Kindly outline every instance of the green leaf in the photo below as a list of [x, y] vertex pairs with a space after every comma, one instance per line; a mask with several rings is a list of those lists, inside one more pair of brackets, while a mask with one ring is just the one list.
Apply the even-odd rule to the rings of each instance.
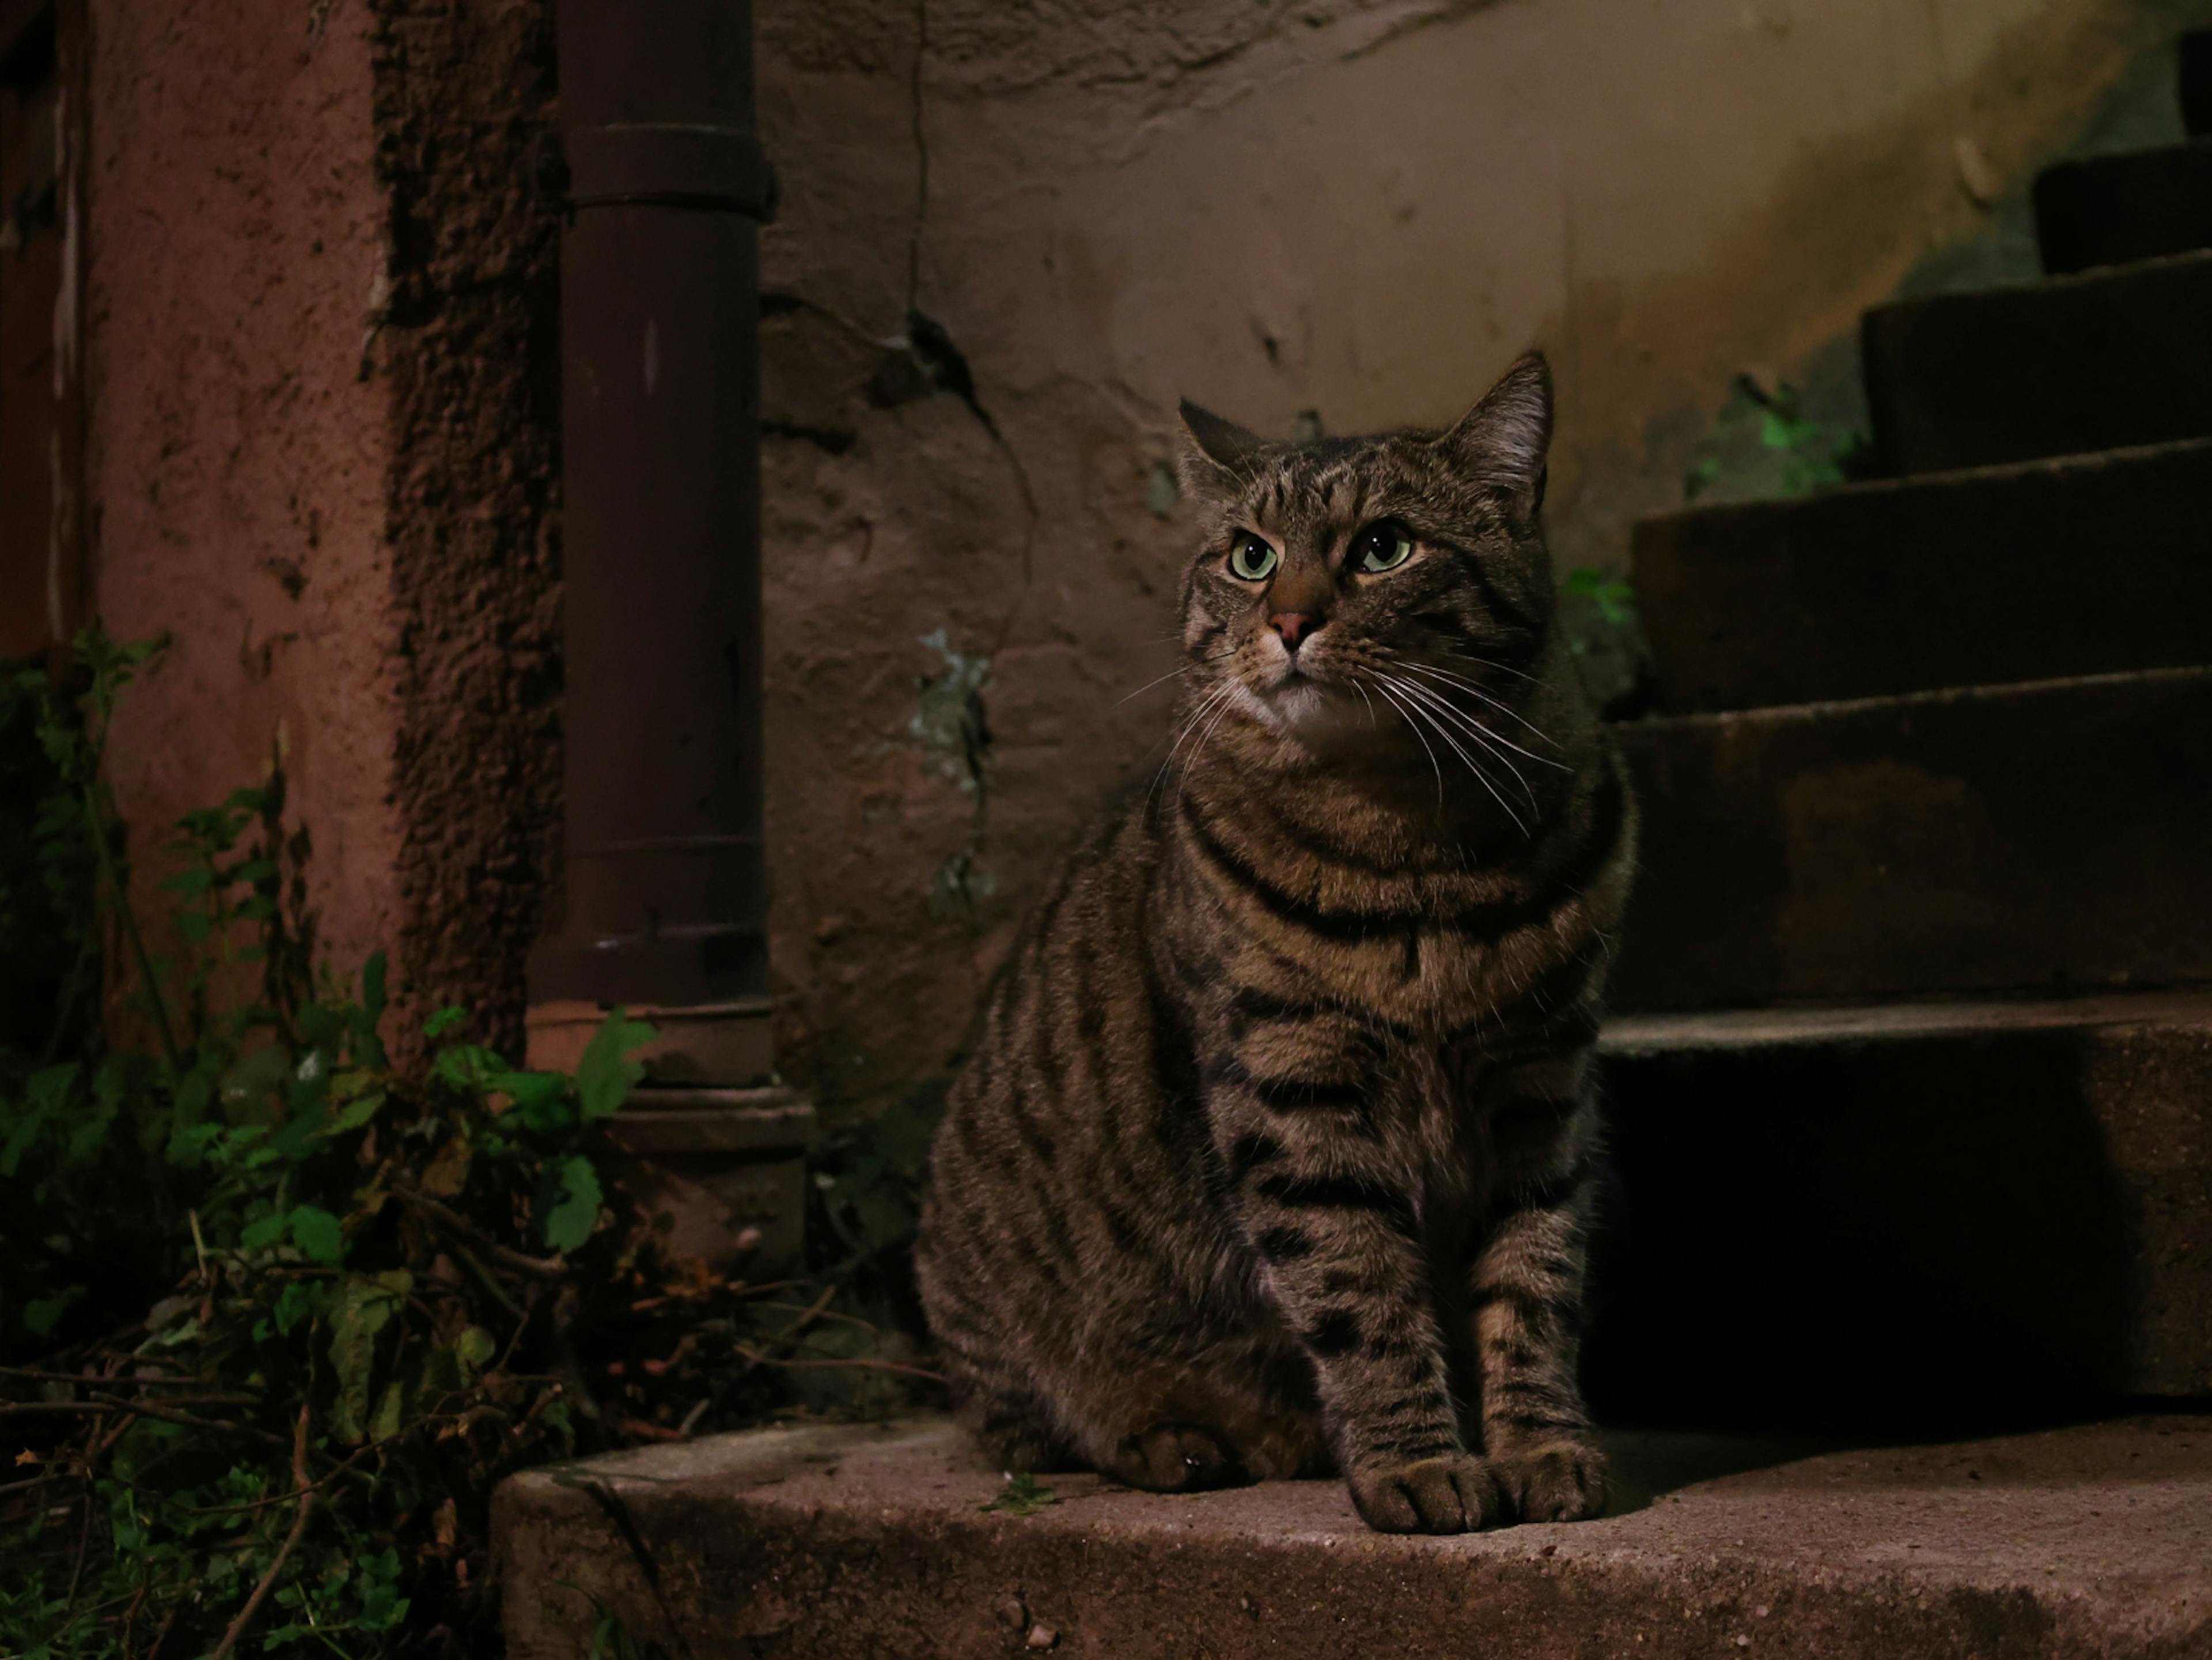
[[24, 1327], [33, 1335], [43, 1337], [49, 1335], [69, 1308], [84, 1295], [87, 1287], [79, 1285], [70, 1286], [56, 1296], [30, 1300], [22, 1306], [21, 1317]]
[[214, 881], [214, 873], [210, 867], [204, 864], [196, 864], [161, 881], [158, 885], [160, 891], [172, 893], [188, 902], [200, 897], [208, 892]]
[[560, 1198], [545, 1213], [543, 1236], [550, 1247], [564, 1254], [577, 1250], [587, 1241], [595, 1226], [602, 1196], [595, 1170], [588, 1158], [580, 1156], [569, 1158], [559, 1169]]
[[337, 1386], [331, 1419], [332, 1432], [349, 1443], [359, 1444], [366, 1433], [372, 1389], [375, 1340], [412, 1286], [411, 1276], [401, 1270], [373, 1276], [350, 1276], [344, 1281], [331, 1322], [328, 1357]]
[[481, 1094], [496, 1086], [495, 1081], [508, 1070], [506, 1062], [497, 1053], [479, 1044], [458, 1044], [441, 1051], [432, 1065], [434, 1076], [458, 1088]]
[[454, 1353], [471, 1372], [477, 1371], [489, 1363], [496, 1353], [496, 1344], [491, 1335], [482, 1327], [470, 1326], [462, 1332], [453, 1346]]
[[588, 1045], [577, 1067], [576, 1085], [582, 1117], [587, 1122], [611, 1116], [620, 1109], [645, 1071], [642, 1063], [629, 1058], [632, 1053], [651, 1042], [657, 1034], [649, 1023], [630, 1020], [621, 1008], [611, 1009]]
[[403, 1389], [397, 1379], [387, 1383], [380, 1398], [375, 1414], [368, 1427], [369, 1439], [380, 1441], [389, 1439], [399, 1433], [403, 1424]]
[[293, 1241], [310, 1261], [325, 1265], [335, 1265], [344, 1254], [344, 1235], [338, 1218], [325, 1209], [311, 1205], [301, 1205], [292, 1211], [289, 1220]]
[[577, 1122], [577, 1113], [571, 1102], [569, 1079], [559, 1073], [508, 1072], [489, 1081], [491, 1091], [511, 1097], [513, 1110], [523, 1123], [543, 1134], [570, 1128]]
[[1018, 1517], [1028, 1517], [1045, 1507], [1060, 1502], [1054, 1489], [1039, 1484], [1032, 1475], [1019, 1473], [1009, 1475], [1000, 1493], [994, 1498], [978, 1507], [984, 1511], [1003, 1511]]
[[467, 1011], [457, 1006], [448, 1006], [436, 1011], [425, 1023], [423, 1031], [427, 1037], [438, 1038], [464, 1023], [467, 1018]]
[[373, 1090], [350, 1101], [337, 1112], [325, 1128], [325, 1134], [330, 1135], [342, 1134], [359, 1128], [373, 1119], [387, 1099], [382, 1091]]
[[306, 1281], [294, 1280], [286, 1283], [272, 1307], [270, 1317], [279, 1333], [288, 1335], [296, 1325], [316, 1312], [322, 1300], [320, 1287]]
[[285, 1236], [291, 1225], [291, 1217], [280, 1210], [248, 1224], [241, 1230], [240, 1238], [242, 1250], [256, 1251], [266, 1249]]

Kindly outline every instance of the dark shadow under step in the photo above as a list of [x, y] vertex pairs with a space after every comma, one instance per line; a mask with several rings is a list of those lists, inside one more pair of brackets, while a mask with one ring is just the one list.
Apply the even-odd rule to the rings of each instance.
[[1897, 1427], [2071, 1408], [2119, 1395], [2212, 1395], [2212, 992], [2019, 1003], [1940, 1004], [1621, 1018], [1602, 1037], [1616, 1183], [1602, 1209], [1586, 1373], [1601, 1414], [1682, 1425]]

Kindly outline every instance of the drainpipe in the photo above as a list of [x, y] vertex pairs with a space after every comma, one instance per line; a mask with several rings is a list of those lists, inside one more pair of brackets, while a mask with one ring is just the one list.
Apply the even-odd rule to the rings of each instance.
[[754, 135], [750, 0], [661, 0], [649, 7], [556, 0], [562, 135], [570, 185], [562, 255], [565, 808], [562, 924], [529, 961], [531, 1063], [572, 1067], [609, 1006], [623, 1006], [659, 1028], [644, 1082], [613, 1128], [644, 1164], [649, 1204], [669, 1213], [678, 1248], [774, 1276], [795, 1259], [803, 1196], [799, 1155], [812, 1111], [788, 1092], [763, 1087], [772, 1071], [763, 832], [757, 235], [773, 208], [774, 178]]

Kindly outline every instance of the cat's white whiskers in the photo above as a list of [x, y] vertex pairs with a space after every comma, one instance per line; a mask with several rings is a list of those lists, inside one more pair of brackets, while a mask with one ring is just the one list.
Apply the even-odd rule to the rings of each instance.
[[[1474, 695], [1516, 721], [1539, 739], [1557, 749], [1557, 742], [1501, 700], [1463, 678], [1427, 664], [1404, 660], [1401, 666], [1413, 672], [1426, 675]], [[1564, 770], [1572, 770], [1558, 761], [1534, 753], [1494, 733], [1497, 740], [1530, 759]]]
[[1178, 733], [1173, 745], [1161, 763], [1147, 792], [1146, 799], [1148, 811], [1152, 800], [1157, 794], [1161, 782], [1172, 768], [1176, 755], [1192, 732], [1216, 703], [1224, 702], [1233, 691], [1235, 681], [1228, 680], [1217, 686], [1202, 699]]
[[1233, 648], [1183, 663], [1157, 677], [1117, 701], [1114, 707], [1117, 708], [1166, 681], [1206, 663], [1216, 661], [1235, 654]]
[[1491, 660], [1472, 656], [1464, 653], [1446, 651], [1441, 654], [1478, 666], [1509, 675], [1526, 681], [1535, 682], [1538, 677], [1518, 669]]
[[1356, 678], [1347, 681], [1361, 696], [1370, 713], [1371, 730], [1379, 731], [1379, 721], [1373, 704], [1364, 685]]
[[[1455, 750], [1475, 777], [1526, 837], [1531, 833], [1528, 825], [1484, 770], [1465, 750], [1454, 740], [1447, 729], [1420, 703], [1411, 700], [1421, 690], [1408, 682], [1379, 675], [1376, 682], [1376, 689], [1396, 702], [1392, 688], [1409, 699], [1399, 706], [1407, 713], [1410, 724], [1413, 716], [1419, 714]], [[1441, 775], [1439, 772], [1440, 800], [1441, 806]], [[1421, 736], [1416, 725], [1416, 737]]]
[[1444, 784], [1440, 763], [1432, 747], [1415, 721], [1412, 706], [1400, 702], [1379, 676], [1375, 682], [1375, 688], [1404, 715], [1409, 727], [1427, 752], [1437, 776], [1438, 807], [1441, 813], [1444, 802]]
[[1196, 743], [1178, 781], [1178, 800], [1190, 774], [1194, 770], [1208, 739], [1233, 706], [1233, 697], [1224, 700], [1217, 709]]
[[1530, 784], [1509, 757], [1496, 746], [1500, 740], [1488, 729], [1432, 690], [1411, 682], [1401, 681], [1399, 687], [1449, 718], [1506, 768], [1528, 798], [1532, 812], [1540, 812], [1540, 806]]

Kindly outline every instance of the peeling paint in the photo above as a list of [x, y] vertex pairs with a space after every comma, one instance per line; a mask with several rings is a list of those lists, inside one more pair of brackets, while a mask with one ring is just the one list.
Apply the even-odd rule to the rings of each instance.
[[1174, 470], [1164, 462], [1154, 462], [1146, 478], [1146, 508], [1156, 518], [1164, 521], [1170, 520], [1181, 497], [1180, 484]]
[[980, 849], [972, 842], [945, 860], [933, 879], [928, 898], [929, 914], [941, 920], [963, 919], [973, 915], [980, 902], [994, 897], [999, 890], [995, 874], [980, 862]]
[[942, 627], [918, 637], [920, 644], [939, 654], [945, 662], [944, 672], [919, 680], [917, 708], [908, 722], [908, 734], [922, 752], [928, 769], [970, 796], [979, 796], [984, 789], [989, 739], [982, 694], [989, 682], [992, 659], [987, 654], [966, 654], [950, 647], [948, 631]]

